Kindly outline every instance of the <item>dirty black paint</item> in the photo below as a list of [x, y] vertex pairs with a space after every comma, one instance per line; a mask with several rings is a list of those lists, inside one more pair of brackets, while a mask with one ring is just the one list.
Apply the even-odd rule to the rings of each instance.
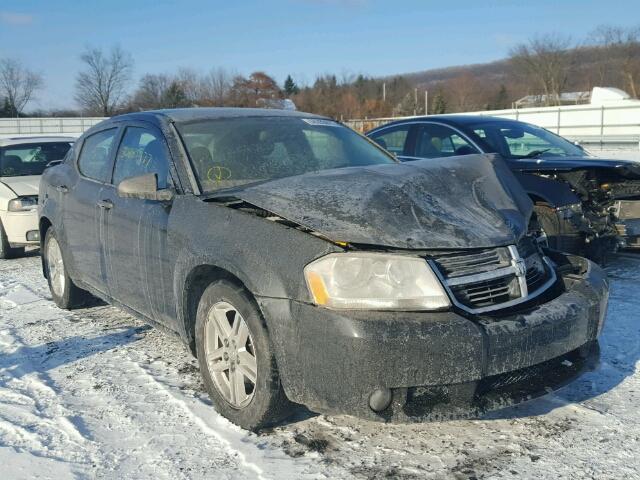
[[[116, 208], [89, 223], [99, 223], [98, 239], [92, 242], [65, 222], [65, 209], [80, 179], [73, 158], [46, 171], [40, 189], [40, 212], [43, 228], [49, 221], [57, 233], [72, 279], [80, 286], [146, 320], [164, 325], [190, 343], [193, 306], [188, 305], [195, 272], [203, 266], [212, 267], [238, 282], [253, 295], [265, 319], [285, 390], [290, 399], [317, 411], [343, 412], [380, 420], [403, 420], [429, 417], [434, 411], [465, 415], [488, 407], [476, 398], [480, 388], [495, 377], [558, 358], [595, 341], [601, 329], [608, 292], [604, 273], [595, 264], [555, 254], [554, 260], [566, 267], [557, 295], [512, 314], [477, 317], [455, 311], [427, 312], [334, 311], [312, 305], [303, 276], [304, 265], [326, 254], [344, 250], [332, 241], [355, 242], [362, 248], [393, 248], [418, 255], [420, 249], [479, 248], [515, 244], [526, 230], [533, 205], [503, 161], [493, 156], [453, 158], [379, 167], [342, 169], [303, 175], [233, 190], [234, 196], [309, 229], [288, 225], [193, 194], [194, 186], [185, 173], [190, 167], [169, 124], [175, 117], [186, 121], [214, 114], [203, 110], [132, 114], [107, 121], [103, 126], [145, 121], [160, 128], [167, 138], [177, 190], [172, 202], [144, 210], [137, 218], [140, 235], [129, 236], [128, 252], [116, 248], [120, 233], [109, 215], [118, 215]], [[376, 415], [368, 408], [368, 395], [380, 386], [394, 389], [391, 410]], [[88, 278], [82, 272], [104, 264], [106, 273], [119, 264], [121, 284], [109, 286], [107, 276]], [[96, 263], [78, 268], [77, 253], [69, 239], [95, 255]], [[147, 267], [142, 269], [135, 252], [143, 252], [149, 259]], [[55, 187], [64, 184], [70, 191], [65, 196]], [[241, 115], [236, 108], [219, 115]], [[429, 411], [416, 412], [415, 404]], [[506, 403], [502, 396], [494, 405]], [[269, 114], [252, 110], [249, 114]]]
[[471, 159], [467, 157], [453, 157], [437, 161], [425, 160], [397, 165], [387, 165], [330, 170], [267, 182], [234, 192], [235, 196], [338, 241], [408, 249], [479, 248], [513, 244], [526, 232], [532, 209], [531, 202], [501, 159], [492, 155], [478, 155]]

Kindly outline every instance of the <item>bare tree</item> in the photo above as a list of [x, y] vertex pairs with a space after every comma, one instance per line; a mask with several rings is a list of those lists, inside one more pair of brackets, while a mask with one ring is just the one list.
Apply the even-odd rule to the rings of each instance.
[[524, 76], [535, 79], [537, 87], [542, 89], [546, 105], [560, 104], [560, 95], [567, 82], [569, 72], [573, 62], [573, 55], [570, 49], [571, 43], [570, 38], [555, 34], [550, 34], [533, 38], [527, 43], [516, 46], [510, 53], [511, 61], [515, 68]]
[[6, 108], [14, 115], [19, 115], [33, 96], [34, 92], [42, 88], [44, 83], [41, 75], [25, 68], [18, 60], [12, 59], [4, 59], [0, 61], [0, 95], [6, 99]]
[[481, 98], [480, 86], [471, 72], [467, 71], [446, 82], [446, 89], [451, 99], [451, 105], [454, 111], [463, 112], [479, 109], [481, 105]]
[[238, 75], [234, 79], [230, 91], [230, 100], [234, 106], [249, 107], [255, 107], [259, 99], [277, 99], [282, 98], [282, 93], [276, 81], [264, 72], [258, 71], [253, 73], [247, 78]]
[[163, 107], [163, 100], [173, 80], [169, 75], [163, 74], [146, 74], [140, 79], [138, 87], [131, 100], [131, 108], [137, 110], [143, 110], [161, 108]]
[[77, 75], [75, 99], [86, 111], [99, 113], [105, 116], [111, 116], [121, 103], [126, 93], [127, 87], [130, 80], [133, 67], [133, 61], [130, 54], [116, 46], [106, 53], [97, 48], [87, 48], [80, 57], [86, 68]]
[[202, 98], [206, 104], [214, 106], [221, 106], [225, 105], [226, 100], [229, 95], [232, 83], [232, 77], [227, 71], [222, 68], [214, 68], [201, 79], [201, 92]]
[[602, 50], [602, 54], [603, 60], [607, 60], [614, 63], [613, 68], [618, 69], [622, 75], [624, 88], [628, 88], [630, 93], [633, 98], [637, 98], [640, 91], [640, 85], [638, 85], [640, 77], [640, 26], [628, 28], [606, 25], [602, 25], [595, 30], [590, 36]]

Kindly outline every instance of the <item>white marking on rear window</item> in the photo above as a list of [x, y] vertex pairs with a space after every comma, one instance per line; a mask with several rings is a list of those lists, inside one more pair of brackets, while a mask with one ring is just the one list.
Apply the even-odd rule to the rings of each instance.
[[309, 118], [309, 119], [306, 118], [301, 120], [310, 125], [317, 126], [325, 126], [338, 127], [341, 125], [336, 122], [330, 120], [320, 119], [313, 119]]

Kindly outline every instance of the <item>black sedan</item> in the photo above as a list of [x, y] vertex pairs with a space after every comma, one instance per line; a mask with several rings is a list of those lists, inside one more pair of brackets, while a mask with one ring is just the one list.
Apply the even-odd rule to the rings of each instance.
[[546, 235], [550, 246], [563, 251], [585, 255], [602, 261], [606, 254], [619, 246], [640, 247], [640, 164], [632, 161], [610, 160], [592, 157], [580, 147], [542, 128], [522, 122], [494, 117], [466, 115], [435, 115], [407, 119], [384, 125], [368, 132], [368, 136], [393, 153], [402, 161], [483, 153], [498, 153], [504, 158], [534, 203], [538, 222], [533, 228], [540, 226]]
[[593, 364], [606, 311], [608, 288], [603, 270], [584, 258], [543, 251], [526, 233], [533, 205], [503, 162], [490, 155], [478, 155], [473, 162], [458, 158], [402, 164], [367, 139], [331, 120], [304, 113], [245, 109], [183, 109], [129, 114], [106, 120], [82, 135], [62, 164], [47, 169], [40, 184], [39, 209], [44, 271], [55, 303], [64, 309], [80, 306], [89, 292], [145, 320], [179, 334], [197, 356], [204, 382], [217, 410], [238, 425], [255, 430], [291, 414], [293, 401], [319, 412], [341, 412], [381, 420], [413, 420], [475, 414], [525, 399], [565, 383]]

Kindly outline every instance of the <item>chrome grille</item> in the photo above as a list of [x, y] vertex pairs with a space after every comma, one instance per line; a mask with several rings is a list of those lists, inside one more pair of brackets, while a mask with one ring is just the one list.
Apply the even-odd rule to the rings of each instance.
[[453, 301], [457, 306], [474, 313], [479, 313], [501, 309], [522, 303], [540, 294], [555, 282], [555, 273], [548, 260], [542, 254], [537, 243], [530, 237], [525, 237], [517, 245], [481, 250], [449, 252], [430, 256], [429, 262], [440, 277]]
[[509, 276], [489, 280], [462, 285], [453, 286], [451, 289], [455, 296], [463, 303], [471, 307], [484, 307], [501, 303], [508, 301], [513, 298], [512, 294], [513, 290], [513, 279]]
[[505, 257], [499, 249], [488, 249], [486, 250], [475, 251], [471, 253], [465, 252], [464, 253], [456, 252], [439, 256], [435, 260], [442, 273], [449, 277], [463, 276], [472, 273], [491, 271], [509, 265], [509, 259]]

